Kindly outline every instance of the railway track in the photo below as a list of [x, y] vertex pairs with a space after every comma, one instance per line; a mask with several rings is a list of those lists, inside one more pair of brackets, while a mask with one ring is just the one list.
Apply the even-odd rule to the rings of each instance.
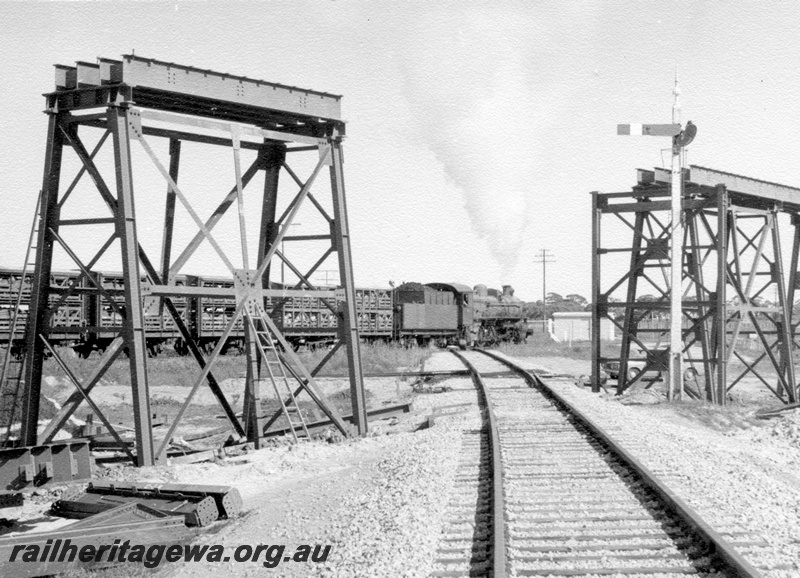
[[[471, 372], [481, 395], [480, 413], [485, 417], [481, 428], [464, 432], [462, 455], [439, 552], [432, 576], [629, 576], [672, 577], [685, 575], [755, 577], [762, 575], [737, 552], [733, 546], [759, 545], [742, 534], [722, 536], [712, 529], [676, 495], [604, 431], [534, 375], [492, 353], [478, 350], [456, 354]], [[510, 370], [517, 374], [513, 377], [482, 379], [481, 374]]]

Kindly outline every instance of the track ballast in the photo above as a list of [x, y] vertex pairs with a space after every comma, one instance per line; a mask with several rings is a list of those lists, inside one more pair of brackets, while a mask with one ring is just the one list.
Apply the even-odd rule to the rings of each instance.
[[[458, 353], [488, 400], [481, 409], [485, 416], [484, 427], [474, 442], [466, 444], [447, 521], [463, 531], [451, 541], [458, 547], [441, 551], [433, 576], [629, 576], [672, 577], [689, 575], [757, 577], [761, 574], [735, 551], [731, 544], [705, 524], [696, 514], [608, 435], [537, 378], [489, 352], [475, 351]], [[517, 376], [482, 379], [479, 374], [510, 370], [517, 372]], [[457, 495], [464, 494], [465, 483], [475, 490], [456, 510]], [[472, 546], [465, 542], [471, 529], [477, 540]], [[469, 512], [468, 502], [477, 508]]]

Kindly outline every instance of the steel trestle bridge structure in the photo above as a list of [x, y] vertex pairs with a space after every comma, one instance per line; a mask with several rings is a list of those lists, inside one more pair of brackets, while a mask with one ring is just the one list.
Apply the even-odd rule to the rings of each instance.
[[[340, 346], [346, 348], [354, 422], [358, 433], [366, 433], [367, 424], [344, 185], [342, 141], [346, 132], [340, 109], [341, 96], [128, 55], [119, 59], [99, 58], [97, 62], [55, 67], [57, 90], [45, 95], [49, 120], [43, 181], [35, 243], [25, 359], [18, 375], [18, 397], [23, 401], [20, 443], [29, 447], [48, 443], [84, 400], [107, 422], [91, 399], [91, 391], [123, 351], [128, 353], [136, 439], [134, 451], [125, 450], [136, 465], [151, 465], [163, 458], [170, 439], [200, 385], [210, 387], [235, 432], [258, 446], [264, 424], [274, 422], [260, 415], [264, 387], [273, 388], [287, 421], [300, 420], [296, 397], [305, 393], [344, 435], [353, 432], [318, 387], [313, 377]], [[153, 440], [144, 320], [145, 309], [155, 304], [168, 310], [198, 366], [194, 384], [158, 449]], [[118, 335], [97, 361], [88, 378], [77, 379], [47, 340], [59, 305], [77, 291], [93, 293], [121, 317]], [[305, 368], [270, 316], [270, 303], [307, 294], [325, 298], [339, 319], [339, 341], [317, 368]], [[202, 218], [193, 207], [191, 194], [179, 184], [182, 143], [233, 160], [235, 182], [209, 217]], [[149, 256], [138, 240], [137, 212], [153, 210], [135, 203], [132, 149], [139, 147], [165, 182], [162, 255]], [[235, 297], [236, 307], [215, 350], [208, 356], [199, 348], [174, 302], [186, 296]], [[212, 373], [228, 333], [236, 325], [245, 327], [247, 366], [241, 420]], [[77, 389], [42, 433], [38, 433], [43, 360], [48, 353], [54, 355]], [[174, 284], [175, 277], [202, 243], [209, 243], [233, 280], [232, 287], [192, 287]], [[62, 208], [83, 175], [89, 177], [96, 191], [95, 202], [107, 216], [61, 219]], [[112, 291], [92, 281], [94, 265], [113, 247], [119, 248], [124, 288]], [[303, 271], [282, 253], [282, 242], [321, 241], [326, 247], [311, 268]], [[66, 287], [51, 287], [50, 274], [55, 246], [66, 253], [80, 271], [79, 280]], [[91, 256], [81, 258], [65, 239], [64, 231], [84, 230], [88, 239], [102, 226], [113, 229]], [[325, 223], [322, 232], [300, 236], [287, 234], [301, 206], [313, 205]], [[232, 255], [230, 239], [214, 235], [213, 228], [232, 206], [237, 208], [241, 257]], [[333, 253], [337, 253], [340, 291], [318, 290], [309, 280]], [[245, 191], [256, 175], [263, 175], [264, 191], [248, 193], [248, 205], [261, 214], [254, 247], [245, 230]], [[184, 210], [198, 231], [182, 248], [173, 241], [176, 212]], [[281, 259], [300, 281], [293, 287], [278, 286], [270, 281], [272, 259]], [[278, 213], [278, 182], [286, 174], [298, 186], [282, 214]], [[69, 150], [79, 160], [79, 172], [68, 187], [62, 187], [62, 158]], [[107, 142], [113, 149], [114, 174], [105, 175], [95, 158]], [[305, 178], [296, 173], [286, 159], [297, 154], [314, 168]], [[330, 198], [314, 195], [312, 187], [326, 171], [330, 177]], [[168, 141], [169, 159], [161, 159], [150, 143], [160, 138]], [[242, 161], [242, 151], [255, 151], [255, 160], [247, 167]], [[99, 134], [91, 151], [86, 137]]]
[[[798, 393], [795, 359], [797, 327], [800, 321], [792, 309], [800, 279], [798, 269], [800, 254], [800, 189], [692, 165], [683, 171], [684, 188], [681, 211], [684, 222], [682, 261], [682, 354], [685, 368], [683, 382], [685, 395], [723, 405], [732, 389], [746, 379], [764, 388], [784, 403], [797, 403]], [[620, 394], [638, 384], [650, 388], [657, 375], [667, 373], [669, 356], [670, 258], [670, 170], [639, 170], [637, 184], [630, 192], [592, 193], [592, 246], [593, 310], [592, 381], [595, 392], [600, 390], [600, 371], [606, 363], [618, 363], [619, 377], [616, 390]], [[608, 318], [622, 334], [618, 355], [604, 355], [601, 350], [600, 319]]]

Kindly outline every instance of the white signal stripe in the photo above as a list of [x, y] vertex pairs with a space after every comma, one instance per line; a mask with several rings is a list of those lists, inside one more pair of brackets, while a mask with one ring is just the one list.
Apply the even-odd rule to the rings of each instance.
[[681, 124], [652, 124], [633, 123], [629, 124], [617, 124], [617, 135], [650, 136], [673, 136], [678, 135], [681, 131]]
[[640, 136], [643, 134], [642, 123], [635, 123], [633, 124], [621, 124], [617, 125], [617, 135], [631, 135]]

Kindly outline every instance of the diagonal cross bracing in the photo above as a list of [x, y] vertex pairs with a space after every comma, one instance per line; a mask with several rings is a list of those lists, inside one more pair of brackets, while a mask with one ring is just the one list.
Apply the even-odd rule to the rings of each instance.
[[[761, 187], [757, 181], [702, 169], [703, 179], [712, 173], [723, 181], [746, 185], [747, 191], [729, 190], [723, 185], [712, 186], [687, 182], [684, 193], [684, 214], [687, 227], [684, 232], [683, 285], [683, 354], [699, 374], [695, 385], [705, 398], [716, 403], [724, 403], [728, 390], [745, 382], [765, 387], [773, 394], [789, 404], [799, 397], [793, 360], [799, 323], [792, 310], [800, 253], [800, 203], [795, 203], [797, 189], [767, 183]], [[655, 283], [649, 268], [656, 267], [665, 272], [670, 263], [648, 252], [657, 231], [652, 224], [663, 227], [660, 215], [665, 215], [668, 205], [656, 199], [665, 196], [664, 171], [655, 171], [655, 180], [643, 179], [631, 193], [593, 193], [593, 302], [602, 299], [602, 306], [594, 308], [593, 327], [598, 327], [601, 319], [608, 319], [623, 332], [619, 357], [601, 357], [598, 336], [593, 345], [593, 375], [598, 375], [602, 359], [619, 361], [621, 375], [630, 364], [631, 344], [635, 343], [645, 352], [652, 352], [652, 329], [642, 330], [640, 326], [651, 326], [650, 318], [664, 319], [660, 306], [671, 290], [668, 282], [666, 292]], [[602, 246], [600, 232], [604, 215], [616, 216], [606, 226], [620, 223], [628, 235], [633, 234], [630, 267], [626, 270], [604, 268], [607, 256], [624, 252], [619, 247], [609, 251]], [[787, 221], [791, 218], [792, 258], [787, 264], [781, 248], [784, 225], [779, 220]], [[648, 282], [662, 299], [652, 303], [638, 299]], [[612, 318], [613, 297], [619, 300], [625, 322]], [[617, 388], [620, 394], [634, 382], [622, 374]], [[650, 353], [644, 367], [654, 368]], [[628, 291], [623, 301], [618, 298], [622, 290]], [[743, 347], [758, 348], [755, 354]], [[627, 216], [636, 217], [632, 225]]]
[[[214, 351], [208, 361], [202, 353], [202, 328], [188, 325], [188, 308], [180, 309], [178, 300], [196, 300], [199, 308], [204, 295], [177, 291], [190, 288], [175, 278], [201, 243], [207, 239], [232, 274], [238, 274], [222, 240], [210, 232], [232, 203], [237, 202], [242, 263], [249, 278], [259, 277], [265, 290], [247, 293], [263, 315], [269, 284], [269, 263], [275, 256], [289, 262], [277, 248], [284, 239], [295, 241], [330, 239], [331, 244], [303, 276], [300, 267], [289, 263], [300, 287], [314, 287], [310, 277], [333, 252], [337, 252], [344, 300], [330, 309], [340, 310], [339, 345], [348, 353], [353, 411], [358, 432], [366, 433], [366, 413], [359, 353], [348, 227], [345, 209], [341, 143], [345, 127], [338, 114], [339, 96], [239, 78], [246, 95], [229, 83], [218, 95], [209, 92], [217, 80], [231, 76], [132, 56], [119, 61], [104, 60], [98, 80], [88, 79], [77, 91], [70, 76], [58, 75], [56, 91], [45, 96], [50, 119], [41, 201], [42, 208], [28, 328], [22, 443], [36, 443], [42, 359], [53, 343], [49, 333], [67, 318], [63, 315], [47, 322], [47, 306], [90, 297], [113, 311], [117, 334], [106, 346], [98, 364], [82, 385], [71, 378], [77, 389], [41, 435], [49, 441], [84, 400], [103, 419], [102, 410], [91, 401], [90, 392], [124, 349], [129, 351], [137, 450], [129, 455], [140, 465], [151, 465], [162, 457], [198, 387], [206, 381], [238, 434], [259, 437], [262, 432], [240, 423], [211, 372], [228, 336], [244, 327], [235, 314], [215, 341]], [[159, 301], [159, 312], [171, 317], [174, 329], [200, 366], [199, 375], [167, 436], [154, 452], [150, 419], [144, 300], [152, 292]], [[208, 219], [202, 222], [176, 180], [181, 160], [180, 145], [183, 140], [216, 147], [231, 147], [236, 179], [232, 189]], [[138, 241], [131, 140], [136, 140], [167, 183], [161, 258], [156, 269]], [[308, 394], [343, 432], [347, 430], [312, 381], [320, 366], [310, 372], [304, 368], [276, 324], [265, 314], [261, 323], [282, 352], [277, 356]], [[255, 269], [250, 269], [247, 237], [243, 216], [246, 210], [244, 189], [262, 169], [267, 174]], [[112, 217], [60, 220], [59, 211], [85, 176], [89, 176]], [[61, 237], [58, 224], [76, 229], [97, 224], [114, 224], [115, 231], [87, 263], [83, 263]], [[54, 243], [62, 245], [80, 268], [80, 275], [51, 303], [49, 277]], [[285, 238], [289, 227], [306, 198], [323, 217], [327, 230], [322, 234]], [[174, 201], [181, 202], [200, 230], [171, 262]], [[112, 292], [96, 281], [93, 267], [115, 242], [119, 240], [122, 275]], [[282, 168], [300, 188], [285, 210], [276, 220], [277, 177]], [[318, 163], [305, 182], [285, 163], [285, 153], [319, 153]], [[81, 163], [78, 173], [59, 197], [62, 149], [71, 146]], [[330, 167], [332, 212], [309, 190], [326, 165]], [[104, 178], [96, 160], [106, 142], [113, 142], [115, 178]], [[170, 138], [169, 170], [154, 153], [150, 138]], [[103, 130], [91, 153], [85, 149], [77, 130]], [[257, 150], [257, 159], [243, 171], [239, 149]], [[195, 93], [180, 91], [191, 86], [206, 91], [199, 101]], [[249, 378], [248, 392], [259, 378], [257, 365], [247, 364], [257, 369]], [[182, 73], [165, 85], [164, 78], [179, 68]], [[276, 91], [292, 105], [282, 110]], [[317, 109], [332, 112], [321, 116], [310, 111]], [[101, 324], [104, 313], [99, 311], [97, 324]], [[124, 312], [118, 296], [124, 295]]]

